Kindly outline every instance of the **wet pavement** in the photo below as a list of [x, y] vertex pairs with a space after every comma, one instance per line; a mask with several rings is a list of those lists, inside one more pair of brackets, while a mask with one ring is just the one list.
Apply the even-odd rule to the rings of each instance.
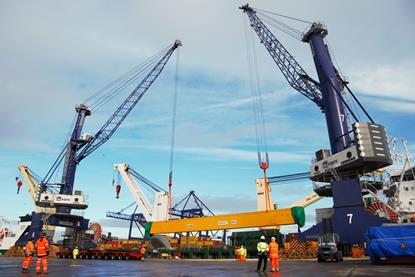
[[[228, 261], [202, 260], [204, 261], [186, 260], [152, 260], [148, 259], [142, 262], [133, 260], [127, 261], [97, 260], [79, 260], [75, 261], [66, 259], [49, 259], [49, 273], [47, 276], [57, 276], [61, 277], [68, 276], [199, 276], [282, 276], [372, 276], [415, 276], [415, 265], [371, 265], [368, 260], [349, 260], [338, 263], [317, 263], [317, 261], [281, 261], [281, 271], [277, 273], [266, 272], [255, 273], [256, 261], [248, 261], [245, 263], [239, 263], [232, 260]], [[34, 274], [34, 263], [32, 260], [32, 266], [29, 273], [20, 273], [22, 260], [19, 258], [6, 258], [2, 257], [0, 260], [0, 276], [46, 276], [43, 274], [38, 275]]]

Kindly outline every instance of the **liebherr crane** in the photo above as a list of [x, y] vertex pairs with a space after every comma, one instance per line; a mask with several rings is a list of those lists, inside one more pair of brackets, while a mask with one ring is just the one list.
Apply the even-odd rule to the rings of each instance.
[[[323, 230], [322, 222], [303, 233], [307, 235], [317, 235], [323, 232], [335, 232], [339, 234], [341, 240], [351, 244], [363, 242], [365, 232], [369, 226], [378, 226], [389, 220], [368, 214], [364, 207], [359, 179], [360, 174], [376, 170], [392, 164], [384, 127], [379, 124], [375, 124], [339, 75], [333, 64], [326, 44], [324, 40], [328, 33], [326, 27], [319, 23], [312, 23], [310, 29], [302, 36], [301, 40], [310, 45], [319, 81], [317, 81], [310, 77], [295, 59], [269, 29], [259, 17], [258, 12], [262, 15], [264, 11], [253, 8], [247, 4], [239, 8], [248, 16], [251, 26], [270, 55], [291, 86], [316, 104], [323, 112], [325, 116], [331, 152], [325, 148], [316, 152], [316, 162], [311, 165], [310, 172], [310, 178], [314, 181], [330, 183], [334, 202], [332, 218], [325, 223], [329, 230]], [[343, 97], [341, 92], [345, 87], [366, 115], [371, 122], [359, 122]], [[349, 129], [348, 119], [347, 109], [355, 121]]]
[[146, 221], [163, 221], [168, 219], [168, 205], [169, 201], [168, 199], [169, 195], [166, 191], [159, 189], [155, 194], [155, 201], [153, 206], [135, 180], [135, 176], [139, 174], [135, 174], [134, 170], [129, 168], [128, 164], [114, 164], [114, 169], [118, 171], [125, 184], [126, 184], [139, 208], [144, 217]]
[[[74, 186], [76, 170], [80, 162], [110, 139], [111, 137], [161, 73], [174, 51], [181, 45], [181, 41], [177, 40], [148, 61], [142, 65], [125, 74], [97, 93], [96, 95], [100, 95], [107, 89], [106, 99], [99, 99], [98, 105], [103, 105], [116, 95], [117, 92], [133, 82], [143, 74], [145, 74], [143, 79], [139, 83], [104, 124], [95, 135], [83, 135], [82, 131], [86, 117], [92, 115], [92, 109], [84, 103], [79, 104], [75, 108], [77, 115], [74, 127], [69, 141], [43, 179], [37, 186], [38, 186], [35, 204], [41, 207], [51, 207], [56, 208], [56, 213], [51, 214], [33, 213], [31, 228], [17, 242], [17, 244], [24, 244], [29, 237], [38, 237], [44, 223], [48, 225], [67, 227], [84, 230], [88, 228], [88, 220], [80, 216], [70, 214], [71, 209], [84, 209], [88, 206], [80, 191], [74, 191]], [[61, 183], [55, 184], [49, 182], [51, 178], [61, 163], [64, 158], [64, 164], [62, 174]], [[28, 175], [24, 166], [19, 166], [25, 180], [30, 180], [29, 188], [34, 189], [35, 185]], [[52, 188], [57, 188], [58, 192], [54, 192]]]

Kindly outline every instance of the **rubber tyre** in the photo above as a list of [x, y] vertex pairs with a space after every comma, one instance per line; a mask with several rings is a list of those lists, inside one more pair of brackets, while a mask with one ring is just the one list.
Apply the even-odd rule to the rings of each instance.
[[378, 264], [378, 260], [376, 256], [373, 252], [370, 252], [370, 261], [372, 265], [374, 265]]

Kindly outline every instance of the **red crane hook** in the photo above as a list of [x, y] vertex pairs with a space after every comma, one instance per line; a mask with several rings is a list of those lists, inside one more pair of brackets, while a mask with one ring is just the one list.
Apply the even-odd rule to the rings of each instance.
[[120, 189], [121, 191], [121, 186], [122, 185], [118, 184], [116, 186], [116, 199], [119, 199]]

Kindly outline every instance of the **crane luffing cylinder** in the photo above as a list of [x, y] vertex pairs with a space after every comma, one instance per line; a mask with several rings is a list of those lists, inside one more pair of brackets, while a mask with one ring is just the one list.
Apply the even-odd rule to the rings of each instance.
[[327, 45], [325, 44], [323, 39], [328, 33], [326, 28], [321, 23], [313, 23], [309, 31], [303, 36], [303, 41], [309, 43], [311, 48], [315, 65], [318, 75], [323, 102], [324, 110], [328, 131], [332, 155], [333, 154], [337, 153], [351, 146], [351, 142], [348, 134], [347, 117], [341, 97], [341, 84], [331, 60]]
[[274, 210], [232, 214], [211, 216], [196, 218], [176, 219], [165, 221], [161, 221], [147, 222], [145, 229], [145, 235], [148, 236], [156, 234], [163, 234], [181, 232], [191, 232], [215, 230], [235, 229], [285, 225], [291, 225], [296, 224], [302, 227], [305, 223], [305, 215], [303, 206]]

